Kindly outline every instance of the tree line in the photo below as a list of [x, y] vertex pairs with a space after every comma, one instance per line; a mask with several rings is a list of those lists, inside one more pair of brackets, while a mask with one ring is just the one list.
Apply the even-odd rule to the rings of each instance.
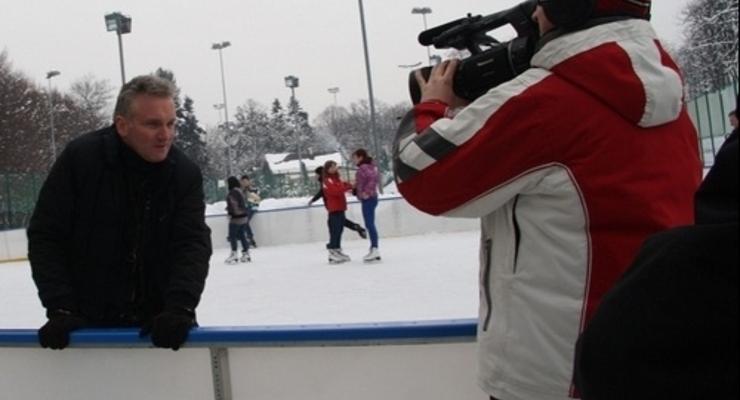
[[[203, 127], [198, 120], [195, 101], [178, 91], [176, 98], [177, 120], [177, 146], [201, 166], [206, 176], [223, 178], [228, 172], [239, 174], [260, 172], [265, 153], [290, 153], [289, 158], [305, 157], [339, 150], [346, 159], [354, 149], [362, 147], [375, 153], [375, 142], [371, 136], [370, 110], [367, 101], [358, 101], [346, 107], [329, 106], [312, 120], [295, 98], [284, 104], [277, 98], [268, 107], [250, 99], [245, 100], [237, 109], [229, 126]], [[112, 122], [111, 110], [115, 95], [113, 86], [108, 82], [89, 75], [77, 79], [67, 91], [53, 90], [39, 86], [21, 72], [14, 69], [7, 51], [0, 54], [0, 173], [46, 173], [54, 158], [51, 142], [50, 105], [53, 110], [56, 148], [58, 154], [69, 141], [80, 134], [104, 127]], [[689, 98], [720, 88], [727, 84], [728, 77], [738, 79], [738, 0], [693, 0], [683, 10], [684, 40], [680, 46], [668, 50], [675, 54], [686, 80]], [[375, 132], [379, 149], [378, 160], [387, 172], [391, 142], [400, 118], [409, 108], [407, 104], [390, 105], [378, 101]], [[174, 72], [161, 68], [154, 73], [176, 83]]]

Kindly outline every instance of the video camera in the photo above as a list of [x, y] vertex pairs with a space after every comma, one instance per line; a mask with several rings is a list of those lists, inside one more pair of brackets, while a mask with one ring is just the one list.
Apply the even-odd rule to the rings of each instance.
[[[537, 0], [528, 0], [516, 6], [484, 17], [471, 15], [422, 32], [418, 38], [420, 44], [424, 46], [434, 45], [438, 49], [454, 48], [458, 50], [468, 50], [472, 55], [462, 60], [455, 74], [453, 88], [456, 95], [461, 98], [472, 101], [484, 94], [492, 88], [512, 79], [529, 68], [539, 34], [538, 28], [531, 17], [537, 5]], [[517, 37], [507, 42], [500, 42], [487, 33], [501, 27], [510, 24], [517, 33]], [[418, 104], [421, 97], [421, 91], [413, 71], [409, 76], [409, 85], [412, 102]], [[425, 79], [429, 77], [432, 67], [425, 67], [420, 70]]]

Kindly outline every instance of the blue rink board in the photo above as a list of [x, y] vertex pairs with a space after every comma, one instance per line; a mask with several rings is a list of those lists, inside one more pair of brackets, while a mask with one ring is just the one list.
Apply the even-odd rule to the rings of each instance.
[[[456, 320], [380, 323], [352, 324], [237, 327], [198, 327], [191, 331], [186, 347], [196, 348], [211, 347], [287, 346], [350, 345], [377, 344], [475, 341], [477, 329], [477, 321], [472, 319]], [[149, 338], [140, 338], [137, 329], [84, 329], [71, 333], [71, 347], [97, 347], [101, 348], [114, 347], [152, 347]], [[37, 329], [11, 329], [0, 331], [0, 347], [38, 347]]]

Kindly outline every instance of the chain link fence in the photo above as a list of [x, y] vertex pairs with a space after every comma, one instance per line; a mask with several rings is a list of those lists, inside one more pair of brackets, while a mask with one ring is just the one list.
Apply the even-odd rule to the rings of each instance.
[[693, 99], [687, 105], [689, 113], [698, 131], [700, 149], [705, 168], [713, 166], [715, 156], [724, 141], [733, 129], [730, 124], [728, 114], [736, 108], [736, 104], [738, 92], [738, 80], [730, 77], [726, 86], [720, 90], [712, 93], [708, 93]]

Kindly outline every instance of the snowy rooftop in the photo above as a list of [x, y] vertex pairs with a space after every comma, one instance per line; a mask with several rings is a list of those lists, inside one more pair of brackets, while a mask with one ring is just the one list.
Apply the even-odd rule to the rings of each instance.
[[[276, 154], [265, 154], [265, 159], [271, 172], [275, 174], [297, 174], [301, 172], [299, 161], [298, 159], [293, 159], [286, 162], [286, 158], [293, 153], [278, 153]], [[342, 153], [336, 152], [328, 154], [316, 156], [312, 159], [308, 158], [304, 158], [303, 161], [306, 167], [307, 171], [311, 172], [318, 167], [323, 166], [326, 161], [334, 161], [341, 165], [345, 164], [341, 154]]]

